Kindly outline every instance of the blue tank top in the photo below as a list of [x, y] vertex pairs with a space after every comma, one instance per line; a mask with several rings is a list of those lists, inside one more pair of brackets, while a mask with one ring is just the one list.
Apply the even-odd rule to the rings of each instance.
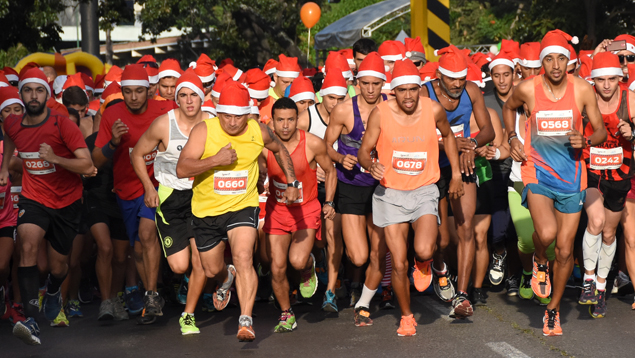
[[[455, 137], [463, 137], [468, 138], [471, 136], [470, 129], [470, 120], [473, 110], [471, 99], [465, 89], [464, 89], [459, 99], [458, 107], [454, 110], [445, 110], [447, 118], [452, 129], [455, 134]], [[440, 151], [439, 156], [439, 166], [442, 168], [450, 165], [449, 161], [444, 151]], [[430, 98], [434, 101], [439, 102], [433, 87], [432, 88], [432, 81], [425, 84], [427, 88]]]
[[[354, 119], [354, 125], [352, 130], [347, 134], [341, 134], [338, 140], [338, 145], [337, 152], [345, 155], [349, 154], [355, 156], [357, 156], [362, 140], [362, 135], [365, 129], [360, 113], [358, 105], [358, 96], [354, 96], [352, 100]], [[362, 169], [359, 163], [351, 170], [347, 170], [340, 164], [336, 162], [337, 175], [339, 180], [345, 183], [358, 186], [370, 186], [377, 185], [378, 182], [367, 172]], [[387, 96], [382, 93], [382, 99], [387, 101]]]

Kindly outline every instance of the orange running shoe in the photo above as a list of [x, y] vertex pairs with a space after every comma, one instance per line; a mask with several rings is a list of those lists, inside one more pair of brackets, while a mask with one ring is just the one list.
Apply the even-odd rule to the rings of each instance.
[[402, 315], [399, 329], [397, 331], [398, 336], [412, 336], [416, 335], [416, 328], [417, 324], [414, 318], [413, 314], [411, 314], [407, 316], [403, 316]]
[[556, 309], [548, 310], [548, 308], [545, 312], [545, 316], [543, 319], [544, 326], [543, 329], [543, 336], [562, 336], [563, 332], [560, 324], [559, 313], [554, 310]]
[[252, 325], [253, 325], [251, 318], [246, 316], [241, 316], [239, 319], [239, 329], [237, 335], [239, 342], [251, 342], [255, 340], [255, 332]]
[[534, 258], [533, 263], [533, 269], [532, 273], [531, 286], [533, 291], [535, 295], [543, 299], [549, 297], [551, 293], [551, 284], [549, 276], [549, 269], [548, 262], [545, 264], [540, 264], [536, 263]]
[[413, 274], [414, 284], [416, 289], [420, 292], [424, 292], [428, 288], [432, 281], [432, 273], [431, 269], [432, 259], [422, 262], [418, 262], [415, 258], [415, 264]]

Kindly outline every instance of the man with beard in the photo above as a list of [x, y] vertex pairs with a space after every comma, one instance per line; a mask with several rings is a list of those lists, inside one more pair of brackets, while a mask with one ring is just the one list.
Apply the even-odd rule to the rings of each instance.
[[[24, 116], [11, 115], [4, 122], [4, 153], [13, 153], [16, 148], [23, 163], [23, 184], [19, 204], [18, 227], [20, 259], [18, 267], [18, 279], [27, 321], [15, 323], [13, 334], [29, 345], [40, 345], [39, 328], [36, 322], [39, 280], [39, 271], [37, 267], [38, 249], [46, 239], [51, 248], [48, 252], [48, 261], [50, 272], [47, 288], [41, 307], [47, 320], [53, 321], [62, 309], [61, 285], [68, 273], [68, 256], [79, 228], [81, 212], [82, 183], [80, 175], [95, 175], [96, 171], [80, 130], [73, 122], [55, 111], [46, 108], [46, 102], [50, 96], [50, 88], [43, 72], [38, 68], [32, 68], [24, 74], [19, 84], [21, 99], [26, 105]], [[12, 156], [4, 156], [0, 173], [0, 186], [6, 185], [9, 175], [9, 161]]]

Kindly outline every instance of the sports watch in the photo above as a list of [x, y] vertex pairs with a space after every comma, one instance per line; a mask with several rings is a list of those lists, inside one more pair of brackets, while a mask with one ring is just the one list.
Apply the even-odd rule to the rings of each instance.
[[298, 188], [300, 187], [300, 182], [297, 180], [292, 181], [294, 182], [288, 183], [287, 182], [287, 187], [291, 187]]

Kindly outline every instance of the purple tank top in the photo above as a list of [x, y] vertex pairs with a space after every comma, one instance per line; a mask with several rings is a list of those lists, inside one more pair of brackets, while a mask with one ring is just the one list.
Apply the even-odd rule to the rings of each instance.
[[[362, 135], [365, 129], [360, 113], [358, 105], [358, 96], [354, 96], [352, 100], [354, 119], [354, 126], [350, 133], [346, 134], [341, 134], [338, 140], [338, 153], [345, 155], [349, 154], [355, 156], [357, 156], [362, 140]], [[373, 186], [379, 183], [368, 173], [363, 170], [358, 162], [352, 170], [346, 170], [341, 164], [337, 163], [336, 165], [338, 180], [351, 185], [362, 186]], [[382, 96], [383, 100], [387, 100], [387, 96], [383, 93]]]

